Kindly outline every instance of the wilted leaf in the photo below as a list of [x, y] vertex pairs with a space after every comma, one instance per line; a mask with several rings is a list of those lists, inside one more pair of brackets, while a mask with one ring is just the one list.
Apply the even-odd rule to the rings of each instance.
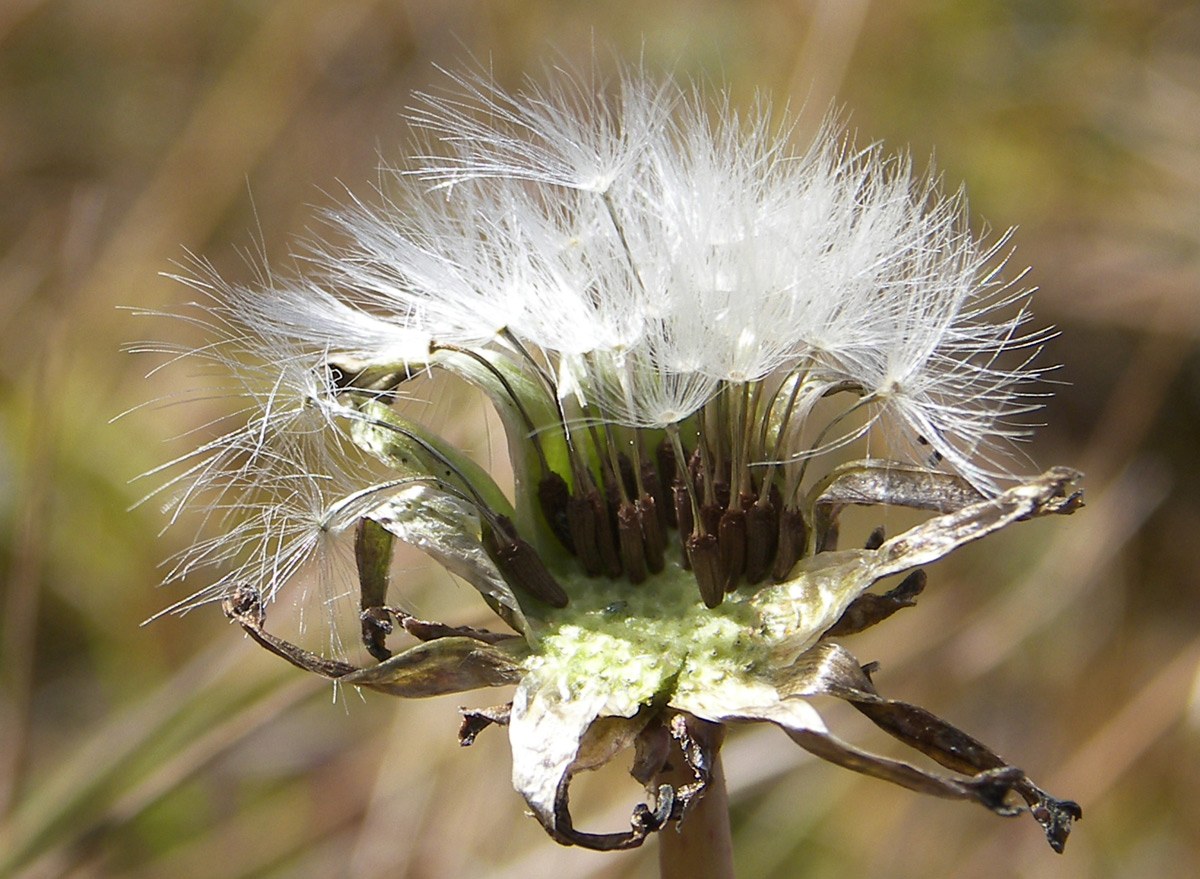
[[394, 656], [379, 665], [357, 670], [338, 678], [340, 683], [366, 687], [400, 697], [419, 698], [516, 683], [520, 679], [521, 667], [510, 654], [499, 648], [468, 637], [447, 637], [421, 644]]
[[954, 798], [971, 797], [1003, 817], [1017, 814], [1020, 810], [1005, 801], [1010, 790], [1023, 797], [1056, 852], [1062, 852], [1073, 821], [1082, 817], [1077, 803], [1056, 799], [1038, 788], [1026, 775], [982, 743], [921, 707], [880, 696], [856, 659], [847, 650], [833, 643], [823, 643], [808, 652], [792, 667], [780, 675], [779, 690], [783, 697], [831, 695], [848, 701], [883, 730], [947, 768], [966, 775], [966, 779], [949, 778], [890, 761], [814, 738], [811, 733], [788, 732], [800, 745], [826, 759], [925, 793]]
[[879, 549], [821, 553], [802, 561], [789, 581], [762, 588], [752, 600], [762, 622], [762, 633], [773, 648], [775, 666], [788, 666], [841, 618], [853, 601], [879, 579], [933, 563], [962, 545], [981, 538], [1022, 519], [1053, 513], [1070, 513], [1078, 506], [1078, 494], [1067, 494], [1067, 487], [1081, 475], [1067, 468], [1055, 468], [1035, 479], [1004, 492], [998, 496], [929, 520], [884, 543]]
[[361, 668], [346, 662], [322, 657], [265, 631], [265, 616], [259, 597], [251, 589], [242, 589], [222, 603], [226, 615], [235, 621], [260, 645], [301, 669], [344, 684], [369, 688], [401, 697], [419, 698], [517, 683], [523, 671], [514, 653], [469, 637], [447, 637], [421, 644], [399, 654], [376, 666]]

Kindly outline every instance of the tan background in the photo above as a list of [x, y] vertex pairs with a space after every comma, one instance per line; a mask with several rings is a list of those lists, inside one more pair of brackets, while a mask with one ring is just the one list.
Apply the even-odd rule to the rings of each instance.
[[[1055, 793], [1080, 799], [1086, 816], [1059, 859], [1030, 820], [1001, 821], [973, 806], [931, 801], [808, 759], [777, 732], [748, 729], [726, 747], [741, 876], [1135, 877], [1200, 875], [1200, 690], [1200, 467], [1200, 5], [1166, 0], [756, 0], [752, 2], [281, 0], [5, 0], [0, 6], [0, 654], [0, 872], [33, 877], [654, 876], [653, 849], [608, 857], [553, 846], [511, 790], [505, 736], [485, 733], [470, 751], [455, 745], [456, 699], [406, 704], [332, 691], [251, 648], [212, 608], [140, 629], [138, 623], [182, 594], [155, 592], [159, 563], [187, 534], [155, 535], [162, 523], [153, 504], [126, 513], [143, 489], [128, 480], [183, 449], [160, 441], [204, 421], [206, 408], [158, 406], [109, 424], [115, 414], [183, 386], [187, 371], [141, 378], [153, 363], [118, 351], [123, 343], [171, 331], [117, 308], [178, 306], [189, 294], [160, 275], [189, 250], [208, 255], [231, 281], [252, 277], [240, 252], [261, 244], [276, 263], [345, 187], [368, 192], [379, 159], [400, 160], [409, 95], [469, 58], [486, 59], [507, 84], [553, 55], [587, 59], [593, 43], [683, 74], [727, 82], [742, 103], [758, 88], [800, 106], [845, 105], [862, 139], [936, 158], [949, 189], [967, 183], [976, 224], [1016, 226], [1014, 268], [1032, 265], [1038, 318], [1062, 328], [1047, 358], [1065, 364], [1032, 457], [1086, 469], [1089, 507], [1074, 519], [1025, 525], [934, 567], [923, 605], [853, 643], [859, 658], [884, 663], [876, 680], [887, 694], [923, 704], [988, 741]], [[637, 790], [618, 770], [578, 787], [581, 822], [600, 830], [621, 828]], [[419, 607], [476, 606], [466, 589], [418, 571], [405, 584]], [[840, 731], [860, 744], [899, 753], [854, 716], [831, 712]], [[478, 424], [460, 423], [464, 443], [488, 445]]]

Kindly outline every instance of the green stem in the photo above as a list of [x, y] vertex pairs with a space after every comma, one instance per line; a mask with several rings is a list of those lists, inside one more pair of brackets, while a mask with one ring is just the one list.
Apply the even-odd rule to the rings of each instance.
[[[722, 762], [718, 751], [713, 763], [712, 774], [703, 796], [678, 827], [669, 827], [657, 834], [659, 842], [659, 862], [661, 879], [733, 879], [734, 875], [729, 805]], [[660, 773], [658, 783], [671, 784], [677, 788], [694, 780], [677, 749], [673, 754], [672, 767]]]

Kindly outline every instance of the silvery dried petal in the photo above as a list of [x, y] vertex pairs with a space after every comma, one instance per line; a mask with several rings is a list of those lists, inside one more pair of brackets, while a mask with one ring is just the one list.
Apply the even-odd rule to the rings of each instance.
[[807, 649], [842, 616], [854, 600], [880, 579], [933, 563], [960, 546], [979, 539], [1017, 521], [1054, 510], [1070, 496], [1066, 488], [1081, 475], [1068, 468], [1055, 468], [1037, 479], [1011, 489], [992, 500], [982, 501], [933, 519], [885, 542], [879, 549], [819, 553], [801, 564], [793, 580], [761, 589], [753, 601], [762, 618], [764, 639], [771, 644], [778, 664], [787, 665]]
[[417, 646], [395, 655], [378, 665], [360, 669], [338, 678], [339, 683], [365, 687], [392, 695], [410, 698], [428, 697], [517, 683], [521, 678], [521, 665], [509, 652], [468, 637], [444, 637]]
[[511, 586], [502, 576], [482, 543], [479, 519], [471, 507], [458, 498], [423, 485], [416, 485], [399, 492], [395, 497], [377, 506], [370, 514], [370, 518], [399, 539], [423, 551], [439, 562], [446, 570], [462, 578], [495, 604], [505, 620], [519, 632], [526, 633], [529, 629], [522, 607]]

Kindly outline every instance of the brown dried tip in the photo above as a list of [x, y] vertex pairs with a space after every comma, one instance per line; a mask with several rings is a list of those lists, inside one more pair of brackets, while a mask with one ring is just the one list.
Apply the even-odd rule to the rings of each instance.
[[838, 621], [826, 632], [827, 636], [837, 637], [858, 633], [885, 620], [899, 610], [916, 605], [916, 598], [925, 588], [927, 578], [924, 569], [918, 569], [913, 571], [902, 580], [900, 584], [888, 592], [881, 594], [866, 592], [854, 599]]
[[507, 726], [510, 721], [512, 702], [504, 705], [478, 709], [459, 708], [462, 719], [458, 736], [460, 746], [467, 747], [472, 745], [480, 732], [490, 726], [495, 725]]
[[383, 607], [370, 607], [360, 612], [361, 633], [363, 644], [373, 658], [380, 662], [384, 662], [392, 656], [392, 652], [385, 646], [386, 639], [394, 630], [389, 611]]

